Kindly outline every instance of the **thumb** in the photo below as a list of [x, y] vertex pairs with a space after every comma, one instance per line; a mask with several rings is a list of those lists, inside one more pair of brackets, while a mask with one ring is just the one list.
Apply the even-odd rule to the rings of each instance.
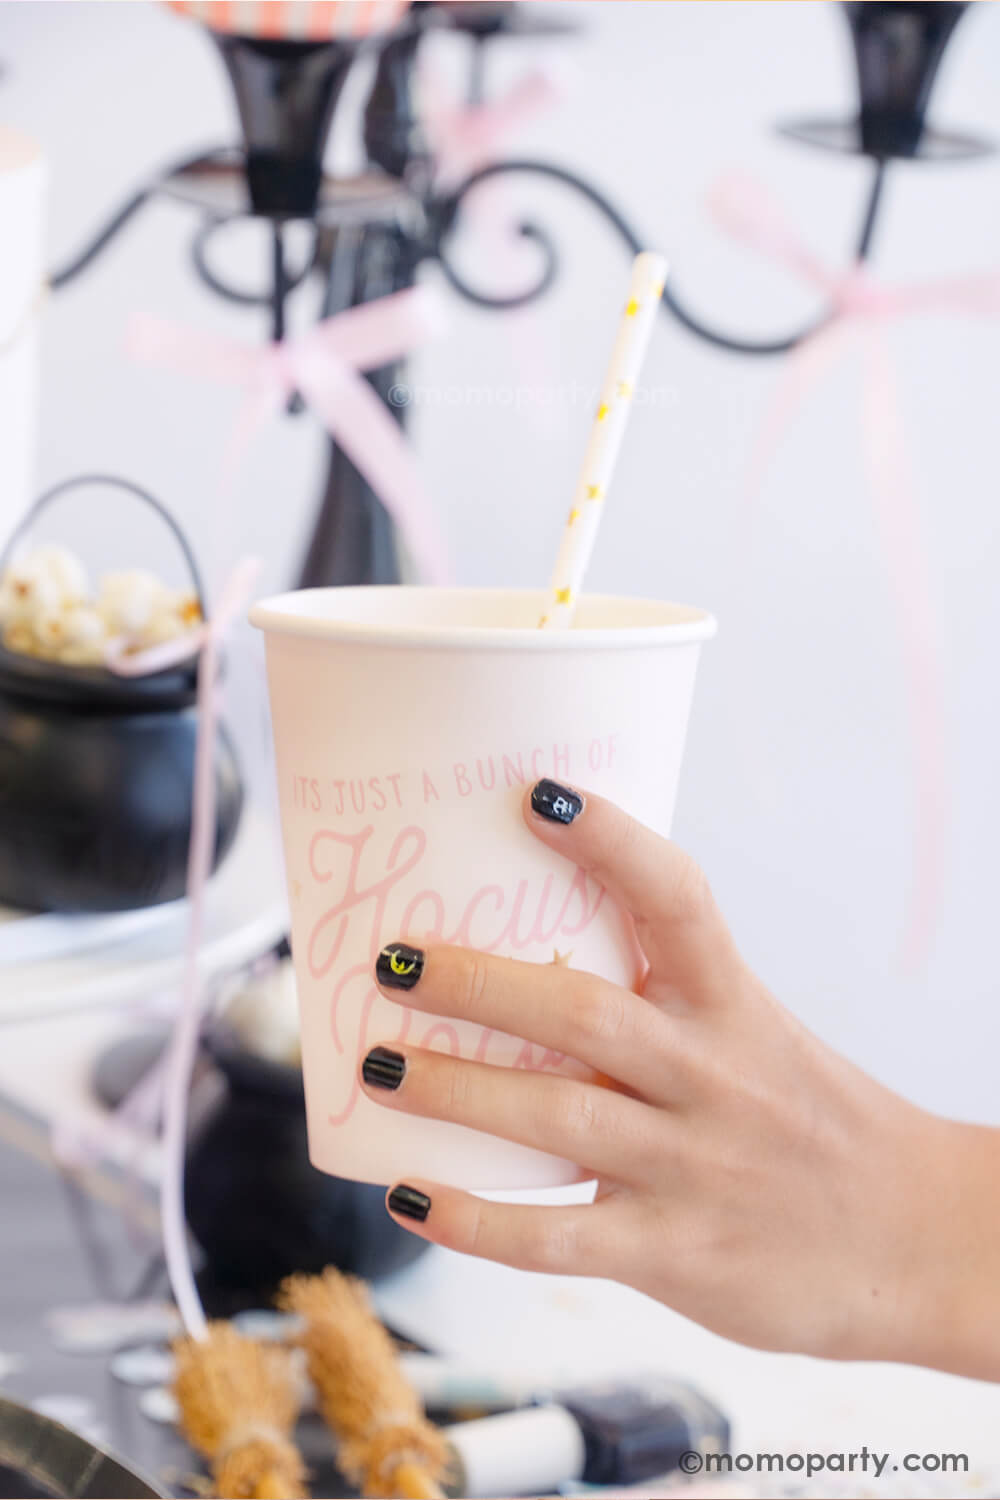
[[591, 875], [630, 913], [652, 973], [645, 990], [658, 980], [677, 987], [691, 1000], [703, 1000], [725, 992], [738, 958], [731, 937], [713, 899], [707, 879], [697, 863], [668, 839], [661, 837], [608, 800], [546, 779], [534, 784], [524, 802], [524, 817], [533, 835]]

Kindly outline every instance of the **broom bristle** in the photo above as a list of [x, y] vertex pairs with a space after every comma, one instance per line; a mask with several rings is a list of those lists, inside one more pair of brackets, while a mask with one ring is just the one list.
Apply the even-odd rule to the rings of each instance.
[[308, 1355], [310, 1374], [322, 1400], [324, 1418], [339, 1438], [346, 1439], [365, 1436], [384, 1412], [391, 1412], [395, 1421], [424, 1420], [421, 1405], [398, 1365], [392, 1340], [373, 1312], [364, 1282], [329, 1268], [318, 1277], [293, 1276], [283, 1284], [280, 1305], [302, 1317], [306, 1326], [299, 1338]]
[[180, 1427], [188, 1442], [212, 1462], [217, 1492], [225, 1497], [297, 1497], [306, 1495], [304, 1466], [290, 1435], [298, 1414], [299, 1398], [288, 1350], [249, 1339], [224, 1322], [212, 1322], [204, 1340], [184, 1339], [174, 1345], [175, 1368], [174, 1391], [180, 1410]]
[[[306, 1325], [297, 1340], [307, 1353], [310, 1376], [316, 1388], [323, 1418], [339, 1440], [338, 1464], [344, 1474], [366, 1494], [441, 1493], [436, 1482], [448, 1468], [450, 1451], [446, 1440], [426, 1418], [421, 1403], [399, 1366], [393, 1342], [373, 1311], [365, 1283], [329, 1267], [320, 1276], [292, 1276], [283, 1283], [278, 1305], [299, 1315]], [[405, 1468], [411, 1477], [405, 1492], [393, 1487], [393, 1476]], [[410, 1487], [422, 1473], [424, 1484], [412, 1492]]]

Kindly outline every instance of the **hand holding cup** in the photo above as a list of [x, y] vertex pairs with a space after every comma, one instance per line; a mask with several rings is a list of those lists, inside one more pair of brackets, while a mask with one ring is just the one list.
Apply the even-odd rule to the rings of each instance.
[[538, 841], [584, 868], [629, 912], [649, 968], [637, 990], [564, 965], [539, 965], [451, 946], [389, 944], [386, 952], [405, 952], [405, 975], [377, 966], [375, 978], [388, 996], [404, 981], [408, 1006], [517, 1033], [542, 1048], [564, 1052], [595, 1070], [587, 1080], [502, 1068], [404, 1044], [375, 1045], [359, 1068], [365, 1094], [388, 1112], [474, 1128], [580, 1163], [580, 1177], [597, 1179], [594, 1202], [556, 1207], [490, 1201], [419, 1175], [392, 1185], [386, 1204], [398, 1223], [443, 1246], [529, 1270], [609, 1278], [629, 1284], [727, 1337], [762, 1347], [827, 1357], [925, 1362], [997, 1377], [996, 1354], [971, 1369], [954, 1303], [962, 1285], [993, 1281], [988, 1181], [996, 1169], [996, 1133], [937, 1119], [892, 1093], [830, 1050], [775, 1001], [739, 955], [700, 868], [679, 849], [601, 797], [544, 784], [524, 800], [524, 821]]

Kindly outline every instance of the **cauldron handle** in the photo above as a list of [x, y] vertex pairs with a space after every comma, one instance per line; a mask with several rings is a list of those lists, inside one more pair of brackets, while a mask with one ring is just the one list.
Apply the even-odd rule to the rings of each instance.
[[104, 474], [85, 474], [64, 480], [51, 487], [32, 503], [25, 515], [17, 525], [0, 554], [0, 575], [6, 570], [17, 547], [43, 510], [56, 498], [67, 491], [80, 486], [97, 484], [114, 487], [130, 493], [143, 501], [160, 516], [175, 538], [190, 574], [202, 616], [206, 617], [206, 601], [201, 575], [188, 540], [174, 517], [162, 502], [136, 482], [119, 476]]

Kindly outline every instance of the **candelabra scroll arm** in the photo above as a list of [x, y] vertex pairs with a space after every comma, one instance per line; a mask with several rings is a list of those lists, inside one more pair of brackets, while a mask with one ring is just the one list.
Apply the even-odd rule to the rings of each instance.
[[231, 147], [214, 147], [186, 157], [163, 169], [133, 192], [119, 207], [77, 255], [51, 273], [48, 278], [49, 288], [56, 290], [72, 281], [87, 268], [145, 204], [160, 191], [169, 180], [180, 173], [212, 165], [231, 156]]
[[[247, 218], [245, 214], [223, 215], [209, 214], [204, 219], [192, 239], [190, 249], [192, 264], [200, 280], [213, 292], [231, 303], [251, 307], [274, 307], [274, 284], [259, 291], [249, 290], [232, 285], [222, 280], [210, 264], [208, 258], [208, 245], [217, 232], [228, 227], [237, 220]], [[299, 287], [316, 268], [318, 231], [314, 229], [313, 244], [301, 267], [291, 272], [284, 262], [283, 283], [285, 295]]]
[[860, 261], [866, 260], [870, 254], [876, 226], [882, 202], [888, 162], [886, 158], [877, 158], [856, 249], [856, 258]]
[[434, 253], [449, 285], [465, 299], [481, 307], [493, 310], [510, 310], [525, 306], [543, 296], [553, 284], [559, 269], [559, 256], [551, 236], [540, 226], [530, 221], [523, 221], [517, 225], [516, 234], [536, 245], [542, 253], [542, 267], [534, 282], [524, 290], [501, 296], [491, 296], [475, 289], [457, 272], [445, 252], [442, 241], [438, 240]]
[[[569, 169], [542, 160], [518, 159], [492, 163], [470, 174], [453, 192], [433, 206], [430, 216], [431, 232], [428, 252], [438, 259], [448, 281], [457, 292], [479, 307], [502, 310], [524, 305], [542, 295], [551, 285], [557, 269], [557, 254], [550, 236], [534, 224], [520, 224], [518, 233], [530, 236], [546, 252], [542, 274], [530, 289], [506, 296], [492, 296], [469, 285], [454, 268], [447, 256], [446, 243], [455, 226], [462, 200], [481, 183], [492, 178], [515, 174], [542, 176], [573, 189], [598, 210], [633, 254], [640, 253], [647, 246], [611, 200], [599, 189]], [[668, 280], [662, 298], [665, 308], [685, 329], [708, 343], [731, 352], [752, 355], [777, 355], [789, 352], [826, 325], [836, 314], [829, 309], [797, 332], [767, 341], [738, 338], [710, 326], [689, 310]], [[869, 258], [884, 188], [886, 161], [877, 160], [855, 253], [858, 261]]]

